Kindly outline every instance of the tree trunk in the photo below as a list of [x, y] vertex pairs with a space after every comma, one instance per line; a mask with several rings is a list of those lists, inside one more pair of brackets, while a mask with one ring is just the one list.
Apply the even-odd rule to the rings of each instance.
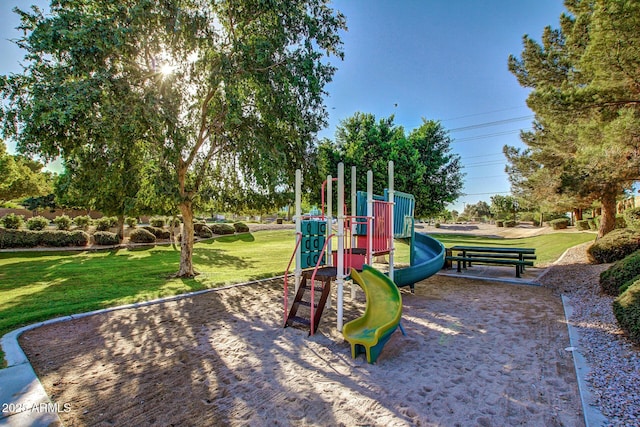
[[601, 207], [602, 214], [598, 234], [598, 238], [602, 237], [611, 231], [615, 229], [616, 225], [616, 191], [612, 191], [607, 193], [602, 196], [601, 201], [602, 209]]
[[580, 208], [575, 208], [573, 211], [575, 219], [575, 221], [578, 221], [583, 220], [583, 210]]
[[194, 241], [193, 209], [192, 202], [184, 199], [180, 204], [180, 209], [183, 219], [183, 228], [181, 238], [181, 253], [179, 270], [176, 276], [186, 278], [193, 278], [197, 274], [194, 269], [192, 260]]
[[117, 218], [118, 222], [117, 227], [117, 235], [119, 236], [121, 243], [124, 239], [124, 228], [125, 216], [123, 215], [118, 215]]

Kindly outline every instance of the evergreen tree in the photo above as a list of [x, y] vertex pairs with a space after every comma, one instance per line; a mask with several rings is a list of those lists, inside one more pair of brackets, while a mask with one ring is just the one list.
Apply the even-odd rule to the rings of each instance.
[[604, 235], [615, 228], [616, 198], [631, 188], [634, 180], [638, 179], [640, 164], [640, 31], [640, 2], [629, 0], [593, 1], [569, 0], [564, 3], [569, 11], [561, 16], [559, 29], [545, 28], [541, 45], [525, 35], [521, 58], [509, 57], [509, 68], [523, 87], [533, 88], [526, 102], [536, 114], [534, 130], [523, 135], [523, 140], [530, 150], [523, 153], [510, 151], [512, 170], [521, 174], [522, 178], [516, 177], [517, 186], [538, 193], [538, 199], [559, 203], [563, 200], [585, 206], [598, 199], [602, 207], [599, 235]]

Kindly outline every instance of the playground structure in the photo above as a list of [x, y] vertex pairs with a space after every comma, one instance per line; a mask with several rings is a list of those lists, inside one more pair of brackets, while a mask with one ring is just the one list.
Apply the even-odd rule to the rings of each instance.
[[[309, 327], [310, 336], [316, 333], [326, 302], [330, 303], [331, 283], [335, 282], [337, 289], [336, 296], [337, 328], [352, 345], [353, 357], [364, 348], [369, 362], [373, 363], [387, 339], [399, 324], [402, 308], [401, 298], [397, 287], [410, 286], [413, 292], [415, 283], [432, 275], [443, 267], [445, 251], [443, 245], [435, 239], [414, 232], [414, 218], [415, 200], [412, 195], [394, 191], [393, 162], [388, 163], [388, 187], [382, 196], [373, 195], [373, 171], [367, 171], [367, 192], [358, 192], [356, 186], [356, 167], [351, 168], [351, 215], [347, 215], [344, 194], [344, 164], [338, 164], [338, 178], [328, 176], [322, 187], [322, 202], [320, 212], [303, 216], [301, 209], [301, 170], [296, 170], [295, 199], [296, 244], [284, 277], [284, 327], [298, 323]], [[367, 297], [366, 315], [356, 321], [359, 327], [343, 325], [344, 282], [351, 277], [362, 287]], [[410, 238], [410, 267], [396, 270], [394, 266], [394, 238]], [[381, 274], [371, 267], [374, 256], [389, 255], [389, 269], [386, 280], [381, 280]], [[295, 259], [295, 295], [293, 303], [289, 305], [289, 280], [291, 265]], [[336, 217], [333, 216], [333, 181], [337, 181], [337, 202]], [[302, 306], [309, 316], [301, 316], [299, 310]], [[351, 297], [355, 298], [355, 286], [352, 282]], [[390, 318], [395, 325], [381, 321]], [[321, 292], [319, 299], [314, 295]], [[379, 331], [370, 335], [371, 330]]]

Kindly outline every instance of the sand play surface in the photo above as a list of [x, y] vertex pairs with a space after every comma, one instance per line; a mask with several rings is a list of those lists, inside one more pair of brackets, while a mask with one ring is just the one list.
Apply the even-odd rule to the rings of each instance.
[[[407, 336], [396, 330], [374, 366], [366, 363], [363, 356], [352, 360], [349, 347], [335, 327], [335, 309], [326, 309], [318, 334], [310, 338], [304, 330], [282, 327], [282, 280], [236, 287], [138, 309], [128, 309], [42, 327], [25, 333], [19, 340], [52, 401], [70, 405], [70, 412], [59, 414], [65, 426], [158, 425], [264, 425], [495, 426], [584, 426], [561, 299], [546, 288], [435, 276], [416, 285], [416, 295], [403, 288], [403, 325]], [[345, 322], [359, 316], [364, 308], [364, 295], [360, 291], [355, 301], [345, 296]]]

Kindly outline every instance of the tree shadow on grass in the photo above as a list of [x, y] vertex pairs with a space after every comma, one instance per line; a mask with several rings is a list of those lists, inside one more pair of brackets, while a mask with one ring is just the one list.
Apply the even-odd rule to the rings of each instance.
[[198, 242], [198, 244], [203, 245], [211, 245], [217, 243], [224, 243], [245, 242], [249, 243], [255, 241], [255, 237], [250, 233], [239, 233], [241, 234], [225, 235], [216, 238]]

